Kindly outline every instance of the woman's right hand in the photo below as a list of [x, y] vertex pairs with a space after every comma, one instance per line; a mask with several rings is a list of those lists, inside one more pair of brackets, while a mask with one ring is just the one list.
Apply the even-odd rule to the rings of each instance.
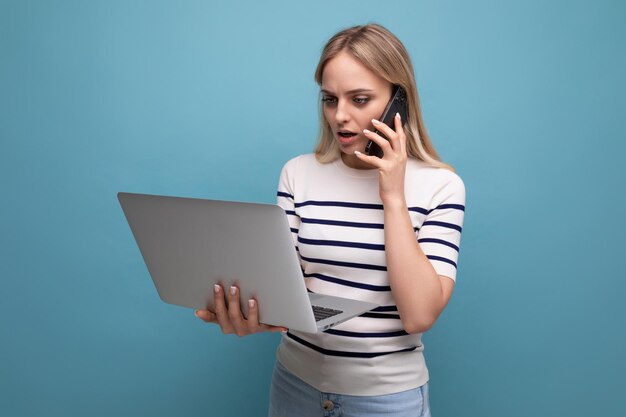
[[[258, 321], [258, 304], [255, 299], [248, 300], [249, 309], [247, 318], [243, 316], [240, 308], [239, 289], [235, 286], [231, 286], [227, 295], [224, 292], [223, 288], [219, 285], [215, 285], [214, 288], [215, 311], [205, 310], [196, 310], [195, 315], [202, 320], [208, 323], [214, 323], [219, 324], [221, 331], [225, 334], [235, 334], [241, 337], [251, 334], [263, 332], [283, 332], [289, 330], [284, 327], [261, 324]], [[226, 295], [228, 298], [228, 303], [226, 303]]]

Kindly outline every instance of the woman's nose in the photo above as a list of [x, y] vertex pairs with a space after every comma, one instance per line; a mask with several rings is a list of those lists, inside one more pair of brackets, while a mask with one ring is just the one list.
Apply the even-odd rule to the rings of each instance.
[[337, 104], [336, 112], [335, 114], [335, 118], [337, 123], [343, 123], [349, 120], [349, 113], [347, 108], [346, 103], [339, 100]]

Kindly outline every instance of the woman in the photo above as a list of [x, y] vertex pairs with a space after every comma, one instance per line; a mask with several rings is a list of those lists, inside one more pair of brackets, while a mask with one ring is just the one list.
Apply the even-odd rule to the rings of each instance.
[[[283, 168], [278, 187], [278, 203], [287, 213], [309, 291], [375, 302], [380, 307], [319, 334], [307, 334], [258, 323], [258, 305], [249, 299], [250, 313], [246, 320], [239, 311], [238, 288], [229, 288], [227, 309], [222, 289], [216, 286], [216, 312], [198, 311], [197, 316], [208, 322], [218, 323], [224, 333], [248, 334], [263, 331], [284, 331], [275, 366], [270, 397], [270, 416], [317, 416], [326, 415], [363, 416], [429, 416], [428, 389], [428, 371], [424, 361], [421, 334], [431, 328], [447, 304], [453, 292], [465, 201], [464, 184], [448, 165], [441, 162], [424, 128], [411, 61], [401, 42], [381, 25], [370, 24], [345, 29], [332, 37], [324, 47], [314, 78], [320, 86], [322, 112], [319, 142], [314, 154], [302, 155], [287, 162]], [[376, 120], [383, 112], [396, 86], [403, 87], [407, 94], [408, 118], [404, 121], [396, 114], [393, 129]], [[385, 152], [382, 158], [364, 154], [364, 148], [371, 139]], [[375, 130], [382, 132], [389, 140], [382, 138]]]

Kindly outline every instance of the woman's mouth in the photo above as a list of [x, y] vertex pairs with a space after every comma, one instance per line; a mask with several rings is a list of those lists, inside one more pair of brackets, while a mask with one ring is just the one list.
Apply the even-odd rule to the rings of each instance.
[[342, 144], [349, 144], [353, 142], [356, 138], [358, 136], [356, 133], [348, 131], [338, 131], [337, 133], [339, 141]]

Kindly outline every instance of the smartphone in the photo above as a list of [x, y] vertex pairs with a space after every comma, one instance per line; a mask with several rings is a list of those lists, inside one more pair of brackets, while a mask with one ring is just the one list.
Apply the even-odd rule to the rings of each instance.
[[[400, 113], [402, 124], [406, 123], [407, 117], [407, 98], [405, 90], [400, 86], [396, 84], [392, 93], [392, 97], [386, 107], [382, 115], [378, 120], [395, 130], [394, 118], [396, 113]], [[374, 155], [382, 159], [384, 153], [380, 147], [370, 139], [365, 148], [365, 153], [368, 155]], [[382, 132], [375, 130], [376, 133], [388, 140], [388, 139]]]

